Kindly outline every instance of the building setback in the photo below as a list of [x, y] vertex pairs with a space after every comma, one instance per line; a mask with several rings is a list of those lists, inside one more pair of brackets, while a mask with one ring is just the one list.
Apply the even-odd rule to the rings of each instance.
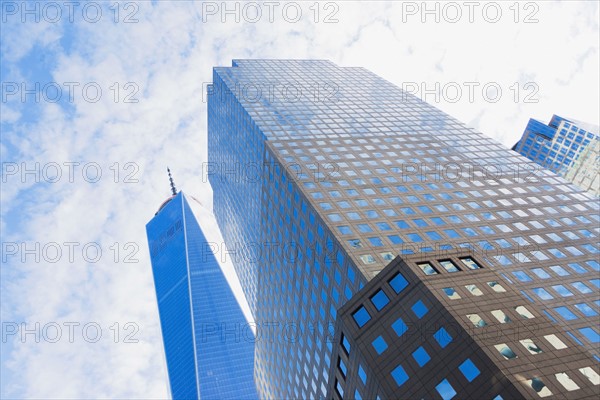
[[260, 398], [362, 398], [366, 399], [431, 398], [591, 398], [598, 394], [600, 285], [598, 204], [571, 184], [363, 68], [350, 68], [319, 60], [234, 60], [232, 67], [214, 67], [212, 84], [208, 89], [209, 178], [214, 192], [215, 214], [228, 248], [236, 251], [235, 267], [258, 327], [255, 354], [255, 379]]

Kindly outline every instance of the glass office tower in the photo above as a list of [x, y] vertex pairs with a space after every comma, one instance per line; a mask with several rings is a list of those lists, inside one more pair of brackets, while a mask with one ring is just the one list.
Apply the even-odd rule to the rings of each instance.
[[600, 179], [598, 175], [600, 171], [598, 156], [600, 152], [600, 130], [598, 126], [577, 121], [572, 119], [568, 119], [554, 115], [547, 125], [535, 119], [530, 120], [521, 138], [513, 148], [518, 153], [555, 172], [581, 188], [596, 196], [600, 196]]
[[183, 193], [179, 192], [163, 203], [154, 217], [146, 226], [159, 311], [171, 395], [173, 399], [258, 399], [253, 376], [255, 336], [242, 311], [199, 225], [193, 210], [199, 206], [192, 197], [192, 208]]
[[551, 173], [363, 68], [349, 68], [318, 60], [235, 60], [232, 67], [214, 67], [212, 84], [208, 89], [209, 178], [214, 191], [215, 214], [228, 247], [239, 253], [234, 263], [258, 327], [255, 354], [255, 374], [260, 398], [382, 398], [483, 398], [592, 397], [598, 392], [599, 294], [599, 204]]

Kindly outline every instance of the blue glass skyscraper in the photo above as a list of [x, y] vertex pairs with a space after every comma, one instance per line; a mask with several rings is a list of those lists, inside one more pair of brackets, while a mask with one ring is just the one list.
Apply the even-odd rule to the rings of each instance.
[[323, 60], [233, 60], [233, 66], [213, 68], [213, 83], [208, 89], [209, 178], [214, 192], [215, 215], [229, 249], [236, 249], [235, 267], [259, 330], [255, 353], [255, 378], [261, 399], [333, 399], [464, 398], [515, 399], [557, 396], [561, 398], [595, 398], [600, 382], [598, 357], [600, 300], [598, 204], [550, 171], [525, 161], [521, 156], [363, 68], [341, 67]]
[[254, 334], [249, 325], [199, 225], [193, 210], [197, 205], [192, 197], [192, 207], [181, 191], [163, 203], [154, 217], [146, 226], [159, 311], [161, 328], [166, 359], [170, 390], [173, 399], [257, 399], [257, 395], [253, 377], [254, 355]]

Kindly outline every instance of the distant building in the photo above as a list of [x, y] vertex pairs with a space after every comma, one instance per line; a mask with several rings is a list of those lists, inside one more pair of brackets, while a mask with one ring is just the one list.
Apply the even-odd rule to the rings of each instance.
[[182, 192], [176, 193], [173, 186], [173, 195], [163, 203], [154, 217], [146, 226], [166, 360], [170, 392], [172, 400], [211, 399], [249, 400], [258, 398], [253, 378], [254, 364], [254, 335], [197, 221], [195, 209], [200, 205], [193, 199], [189, 203]]
[[522, 137], [513, 149], [522, 155], [556, 173], [583, 189], [597, 196], [600, 195], [599, 161], [597, 157], [599, 152], [598, 146], [599, 134], [600, 129], [596, 126], [571, 119], [568, 119], [554, 115], [548, 125], [531, 118]]

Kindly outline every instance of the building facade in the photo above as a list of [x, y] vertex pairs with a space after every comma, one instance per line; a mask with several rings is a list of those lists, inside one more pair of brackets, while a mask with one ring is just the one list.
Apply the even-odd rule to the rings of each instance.
[[[238, 251], [235, 266], [258, 327], [255, 354], [255, 378], [260, 398], [462, 398], [480, 393], [492, 398], [585, 397], [598, 392], [600, 284], [598, 204], [563, 180], [365, 69], [341, 67], [324, 60], [233, 60], [233, 66], [213, 69], [213, 83], [208, 89], [209, 178], [214, 192], [215, 214], [228, 248]], [[400, 280], [398, 292], [390, 282], [400, 273]], [[488, 344], [481, 332], [496, 334]], [[400, 335], [403, 329], [401, 319], [412, 335]], [[461, 299], [449, 299], [453, 292]]]
[[599, 127], [570, 119], [567, 119], [554, 115], [548, 125], [534, 119], [530, 120], [520, 140], [513, 148], [518, 153], [546, 168], [558, 174], [582, 189], [597, 197], [600, 196], [600, 161], [597, 157], [600, 153], [600, 144]]
[[258, 399], [253, 378], [255, 337], [214, 255], [210, 244], [206, 239], [196, 219], [198, 204], [192, 197], [191, 206], [183, 192], [179, 192], [166, 200], [146, 227], [159, 312], [168, 375], [169, 389], [173, 400], [182, 399]]
[[600, 197], [600, 137], [597, 137], [593, 140], [592, 140], [567, 169], [565, 177], [568, 181], [572, 182], [577, 186], [587, 191], [597, 197]]

